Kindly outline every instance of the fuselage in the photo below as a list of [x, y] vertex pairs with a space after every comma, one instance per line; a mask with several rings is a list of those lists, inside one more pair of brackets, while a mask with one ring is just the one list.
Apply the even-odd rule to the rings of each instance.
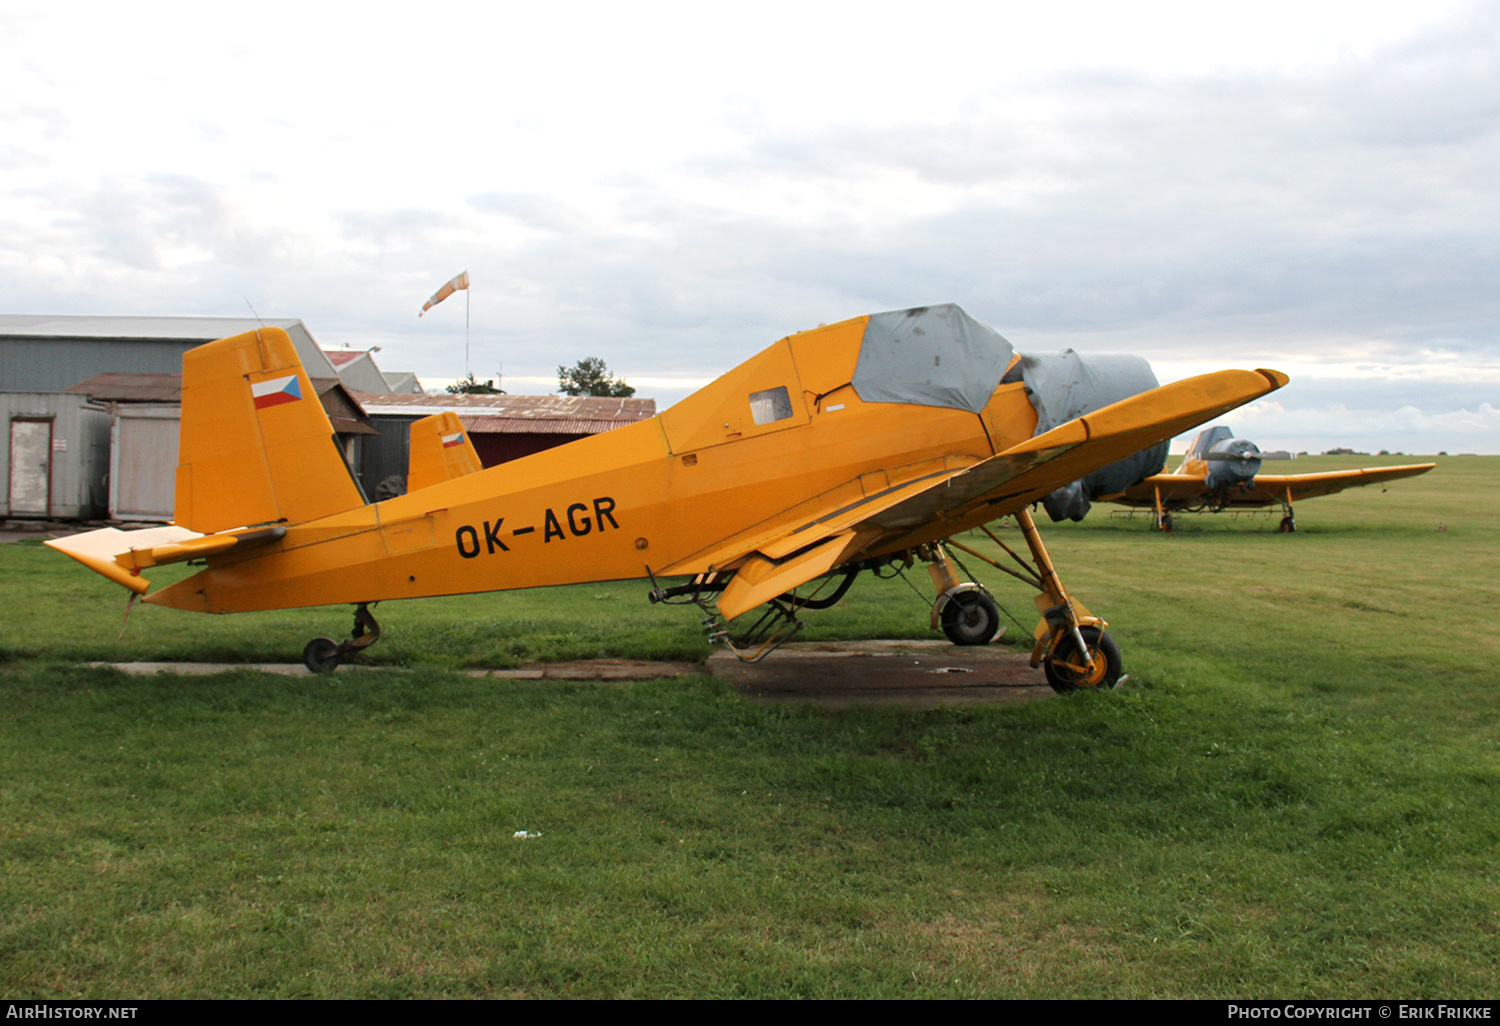
[[[1033, 435], [1038, 418], [1020, 382], [998, 385], [980, 412], [906, 402], [864, 402], [852, 385], [867, 317], [784, 338], [657, 417], [371, 505], [287, 527], [284, 539], [261, 547], [210, 557], [207, 569], [145, 600], [200, 612], [227, 612], [433, 596], [723, 569], [724, 541], [838, 489], [852, 498], [878, 493], [928, 474], [980, 461]], [[935, 524], [930, 536], [941, 538], [953, 528]]]

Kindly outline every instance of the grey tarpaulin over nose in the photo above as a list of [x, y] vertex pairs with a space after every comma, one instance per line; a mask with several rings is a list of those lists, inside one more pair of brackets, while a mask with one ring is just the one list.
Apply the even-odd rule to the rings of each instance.
[[1213, 441], [1205, 458], [1209, 460], [1205, 483], [1212, 490], [1240, 484], [1251, 485], [1261, 466], [1260, 451], [1255, 443], [1247, 439], [1239, 439], [1230, 437]]
[[995, 331], [971, 317], [953, 303], [870, 315], [851, 384], [863, 402], [894, 402], [962, 409], [979, 414], [999, 383], [1014, 354], [1013, 346]]
[[[1134, 356], [1110, 355], [1085, 358], [1068, 349], [1059, 354], [1023, 355], [1015, 371], [1005, 374], [1015, 351], [1007, 340], [953, 303], [870, 315], [851, 384], [863, 402], [893, 402], [963, 409], [979, 415], [1002, 379], [1023, 380], [1038, 417], [1036, 434], [1159, 385], [1146, 360]], [[1121, 491], [1165, 467], [1166, 441], [1050, 493], [1043, 503], [1053, 520], [1084, 518], [1094, 497]]]
[[[1147, 360], [1128, 355], [1081, 356], [1070, 349], [1057, 354], [1023, 355], [1017, 367], [1038, 416], [1037, 435], [1080, 416], [1159, 386]], [[1042, 504], [1053, 521], [1083, 519], [1095, 497], [1119, 492], [1164, 469], [1169, 443], [1165, 441], [1103, 468], [1048, 495]]]

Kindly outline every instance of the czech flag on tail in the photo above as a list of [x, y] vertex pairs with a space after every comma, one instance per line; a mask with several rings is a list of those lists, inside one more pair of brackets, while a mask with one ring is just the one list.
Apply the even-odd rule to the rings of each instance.
[[297, 401], [303, 398], [299, 381], [296, 374], [268, 379], [252, 384], [251, 389], [255, 407], [258, 411], [273, 406]]
[[463, 445], [464, 437], [462, 432], [441, 436], [443, 448], [446, 448]]

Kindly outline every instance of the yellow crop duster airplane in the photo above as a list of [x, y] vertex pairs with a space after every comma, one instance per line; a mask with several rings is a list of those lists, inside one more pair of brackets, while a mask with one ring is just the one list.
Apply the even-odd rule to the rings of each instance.
[[[692, 581], [652, 590], [652, 601], [697, 602], [711, 636], [753, 659], [798, 629], [797, 612], [833, 605], [858, 573], [927, 562], [938, 593], [931, 620], [958, 644], [987, 643], [998, 629], [998, 608], [981, 586], [961, 580], [946, 539], [987, 524], [1009, 514], [1019, 522], [1031, 559], [1005, 547], [1022, 569], [987, 560], [1036, 586], [1041, 617], [1032, 658], [1058, 690], [1112, 686], [1121, 673], [1119, 651], [1098, 619], [1064, 589], [1027, 509], [1055, 489], [1281, 387], [1288, 378], [1275, 370], [1224, 370], [1157, 388], [1143, 360], [1021, 357], [1002, 336], [950, 304], [866, 316], [785, 337], [657, 417], [481, 471], [455, 417], [414, 424], [411, 489], [403, 496], [368, 505], [333, 441], [333, 432], [285, 333], [268, 327], [186, 352], [174, 526], [130, 532], [106, 529], [48, 543], [155, 604], [215, 613], [350, 603], [358, 606], [351, 640], [313, 639], [303, 656], [310, 669], [326, 671], [379, 636], [367, 605], [384, 600], [671, 575]], [[187, 559], [206, 564], [198, 574], [151, 594], [143, 570]], [[724, 623], [763, 606], [753, 626], [731, 632]], [[795, 594], [817, 578], [833, 593]]]
[[1433, 463], [1284, 475], [1259, 474], [1262, 460], [1287, 457], [1264, 453], [1250, 440], [1235, 438], [1228, 426], [1216, 426], [1196, 434], [1181, 463], [1172, 473], [1150, 475], [1119, 493], [1099, 495], [1097, 499], [1134, 507], [1153, 508], [1158, 529], [1172, 531], [1174, 512], [1213, 512], [1281, 506], [1284, 512], [1279, 528], [1283, 534], [1296, 531], [1294, 503], [1301, 500], [1336, 493], [1347, 488], [1385, 482], [1426, 473], [1437, 465]]

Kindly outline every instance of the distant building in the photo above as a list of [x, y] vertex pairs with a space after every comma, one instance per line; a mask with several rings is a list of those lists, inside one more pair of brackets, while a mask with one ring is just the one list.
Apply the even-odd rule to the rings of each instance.
[[382, 497], [380, 486], [405, 488], [410, 422], [432, 413], [455, 410], [487, 467], [654, 416], [655, 400], [558, 396], [424, 395], [414, 373], [382, 374], [368, 350], [322, 350], [301, 320], [224, 317], [149, 317], [0, 315], [0, 422], [6, 426], [8, 444], [0, 449], [0, 476], [6, 483], [0, 517], [170, 519], [175, 483], [183, 353], [199, 345], [266, 326], [285, 329], [330, 418], [351, 472], [372, 500]]
[[414, 372], [396, 371], [382, 372], [387, 382], [387, 392], [395, 394], [415, 394], [420, 395], [424, 393], [423, 387]]
[[[171, 521], [173, 511], [181, 413], [181, 374], [127, 374], [109, 373], [97, 375], [66, 390], [65, 395], [87, 397], [93, 407], [101, 408], [107, 414], [109, 466], [108, 511], [109, 519]], [[357, 482], [364, 438], [376, 434], [359, 403], [337, 378], [309, 379], [332, 425], [339, 447]]]
[[[69, 387], [106, 372], [142, 375], [179, 375], [184, 352], [202, 344], [267, 325], [285, 329], [310, 377], [336, 380], [338, 375], [301, 320], [227, 317], [131, 317], [67, 315], [0, 315], [0, 423], [7, 435], [0, 449], [0, 517], [95, 519], [110, 515], [111, 497], [125, 488], [125, 505], [130, 506], [132, 482], [139, 465], [132, 456], [110, 472], [120, 455], [112, 449], [110, 410], [91, 401], [87, 394], [68, 392]], [[153, 452], [152, 461], [165, 460], [166, 428], [157, 425], [154, 442], [134, 450]], [[176, 433], [169, 433], [174, 474]]]
[[352, 391], [384, 393], [390, 391], [389, 383], [374, 361], [373, 350], [324, 350], [324, 354], [333, 366], [341, 382]]
[[57, 392], [102, 372], [181, 374], [183, 353], [201, 344], [266, 326], [279, 327], [287, 332], [309, 377], [336, 378], [338, 374], [301, 320], [224, 317], [127, 317], [68, 315], [0, 315], [0, 391]]
[[379, 435], [366, 440], [360, 477], [386, 497], [397, 485], [404, 491], [409, 455], [409, 425], [418, 418], [451, 410], [458, 414], [485, 468], [655, 416], [657, 403], [652, 399], [551, 396], [360, 394], [355, 395]]
[[373, 354], [378, 351], [379, 346], [366, 350], [323, 350], [324, 354], [334, 367], [341, 381], [350, 391], [377, 394], [422, 394], [421, 386], [413, 372], [383, 372], [376, 364]]

